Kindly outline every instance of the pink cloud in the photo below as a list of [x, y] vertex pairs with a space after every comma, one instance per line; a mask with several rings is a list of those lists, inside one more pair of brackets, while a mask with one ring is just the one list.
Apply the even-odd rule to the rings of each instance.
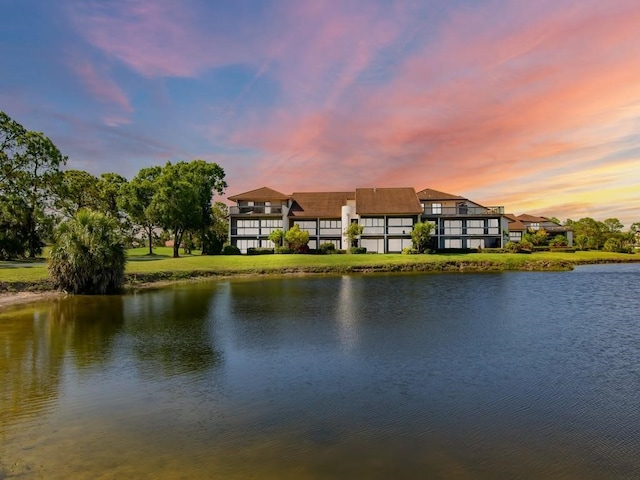
[[121, 88], [113, 81], [109, 77], [107, 72], [98, 73], [91, 63], [75, 58], [69, 62], [73, 70], [88, 90], [101, 102], [107, 105], [109, 110], [114, 110], [114, 105], [119, 113], [105, 115], [104, 120], [107, 125], [114, 126], [130, 123], [129, 119], [121, 113], [127, 114], [131, 113], [133, 109], [127, 96]]
[[[241, 16], [231, 19], [223, 9], [193, 0], [185, 3], [123, 0], [106, 4], [78, 3], [70, 13], [80, 34], [108, 57], [147, 77], [177, 76], [195, 77], [212, 68], [241, 64], [250, 66], [256, 75], [226, 107], [223, 123], [201, 128], [227, 147], [254, 151], [260, 160], [249, 170], [243, 161], [230, 157], [230, 183], [251, 187], [277, 177], [283, 191], [311, 189], [347, 189], [360, 185], [432, 187], [457, 193], [479, 195], [478, 201], [503, 198], [518, 205], [541, 205], [545, 184], [565, 189], [579, 171], [589, 171], [630, 148], [619, 142], [640, 112], [632, 109], [640, 103], [640, 45], [640, 6], [634, 1], [499, 1], [476, 2], [463, 7], [424, 10], [425, 2], [392, 2], [384, 5], [366, 1], [278, 2], [259, 19]], [[277, 97], [269, 107], [247, 104], [247, 93], [266, 77], [276, 85]], [[215, 16], [206, 26], [200, 19], [205, 10]], [[620, 171], [614, 168], [608, 184], [615, 184]], [[119, 98], [103, 84], [103, 96]], [[607, 188], [588, 183], [608, 196]], [[580, 204], [563, 199], [562, 205]], [[640, 174], [633, 172], [636, 182], [640, 184]]]
[[[620, 133], [601, 126], [620, 124], [624, 110], [640, 102], [640, 64], [630, 60], [640, 57], [640, 46], [634, 33], [640, 31], [640, 7], [635, 2], [572, 4], [513, 3], [489, 14], [474, 7], [456, 13], [440, 29], [435, 38], [403, 63], [390, 83], [371, 86], [358, 85], [349, 80], [350, 102], [337, 110], [308, 108], [303, 104], [271, 113], [269, 121], [239, 129], [232, 138], [238, 144], [252, 145], [267, 152], [264, 172], [271, 172], [277, 164], [281, 181], [292, 188], [312, 178], [329, 176], [337, 185], [357, 184], [434, 186], [455, 191], [481, 191], [482, 187], [504, 191], [503, 185], [517, 184], [523, 197], [540, 195], [527, 186], [527, 177], [552, 175], [560, 162], [570, 162], [575, 172], [584, 167], [584, 159], [572, 154], [593, 146], [606, 145], [597, 158], [603, 160], [618, 153]], [[311, 82], [293, 95], [323, 87], [305, 76]], [[362, 65], [370, 65], [376, 50], [367, 52]], [[322, 54], [322, 65], [331, 61], [335, 51]], [[349, 51], [358, 64], [357, 51]], [[317, 41], [318, 50], [328, 46]]]

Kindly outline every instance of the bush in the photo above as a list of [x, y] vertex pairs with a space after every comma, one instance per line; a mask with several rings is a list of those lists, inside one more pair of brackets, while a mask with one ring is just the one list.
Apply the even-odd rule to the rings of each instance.
[[274, 249], [270, 248], [263, 248], [261, 247], [257, 248], [251, 247], [247, 249], [247, 255], [259, 255], [272, 254], [274, 253]]
[[553, 247], [549, 250], [552, 252], [572, 253], [573, 253], [577, 250], [573, 247]]
[[511, 253], [531, 253], [533, 246], [531, 243], [525, 240], [519, 242], [508, 241], [505, 245], [504, 249]]
[[116, 221], [99, 212], [81, 210], [75, 217], [61, 224], [55, 232], [54, 243], [50, 255], [49, 272], [55, 288], [76, 294], [106, 294], [120, 291], [124, 282], [126, 258], [123, 239]]
[[549, 246], [552, 247], [567, 247], [568, 245], [568, 241], [565, 235], [558, 235], [554, 237], [549, 241]]
[[274, 253], [277, 254], [292, 254], [293, 252], [289, 247], [285, 247], [283, 246], [281, 247], [275, 247], [274, 249]]
[[417, 254], [419, 253], [417, 249], [412, 247], [405, 247], [404, 249], [403, 247], [402, 254], [405, 255], [410, 255]]
[[284, 234], [284, 238], [288, 245], [290, 249], [297, 253], [308, 253], [309, 232], [300, 230], [299, 225], [295, 224]]
[[240, 250], [236, 246], [230, 245], [226, 245], [222, 250], [222, 254], [225, 255], [239, 255], [241, 254]]
[[336, 249], [335, 245], [330, 242], [326, 242], [319, 245], [319, 252], [323, 254], [328, 254], [335, 253]]
[[484, 248], [483, 250], [482, 248], [482, 253], [507, 253], [510, 251], [505, 248]]
[[349, 253], [354, 254], [366, 254], [367, 250], [365, 247], [352, 247], [349, 249]]

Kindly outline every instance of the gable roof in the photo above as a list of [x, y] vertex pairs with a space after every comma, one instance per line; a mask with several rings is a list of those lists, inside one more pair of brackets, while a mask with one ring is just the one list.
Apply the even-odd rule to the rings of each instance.
[[355, 192], [298, 192], [291, 195], [293, 203], [289, 212], [289, 216], [297, 217], [330, 218], [339, 218], [342, 214], [342, 206], [346, 204], [348, 199], [355, 199]]
[[451, 199], [462, 200], [466, 200], [466, 198], [458, 195], [455, 195], [439, 191], [432, 189], [427, 188], [417, 192], [417, 197], [421, 200], [447, 200]]
[[549, 222], [550, 220], [544, 217], [537, 216], [526, 214], [522, 214], [517, 216], [518, 219], [522, 222], [533, 222], [538, 223], [545, 222]]
[[509, 224], [508, 226], [510, 231], [526, 231], [527, 227], [513, 214], [504, 214], [505, 217], [509, 220]]
[[268, 187], [262, 187], [257, 189], [242, 193], [232, 196], [228, 197], [229, 200], [234, 201], [248, 200], [253, 201], [258, 201], [287, 200], [291, 197], [280, 192], [274, 190]]
[[401, 188], [362, 188], [356, 189], [356, 213], [362, 215], [385, 214], [417, 214], [422, 213], [423, 209], [413, 188], [409, 187], [403, 187]]

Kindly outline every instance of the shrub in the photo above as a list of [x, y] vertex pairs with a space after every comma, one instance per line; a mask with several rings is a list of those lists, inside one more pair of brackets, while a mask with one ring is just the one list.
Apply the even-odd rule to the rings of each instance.
[[633, 248], [631, 245], [627, 244], [620, 238], [610, 237], [612, 238], [607, 239], [603, 246], [603, 250], [608, 252], [627, 253], [633, 253]]
[[419, 253], [417, 249], [412, 247], [405, 247], [404, 249], [403, 247], [402, 254], [405, 255], [410, 255], [417, 254]]
[[241, 253], [238, 247], [231, 245], [226, 245], [222, 250], [222, 254], [225, 255], [240, 255]]
[[349, 253], [354, 254], [366, 254], [367, 250], [365, 247], [352, 247], [349, 249]]
[[549, 250], [552, 252], [572, 253], [575, 253], [576, 249], [573, 247], [554, 247]]
[[511, 253], [531, 253], [533, 246], [531, 243], [524, 239], [519, 242], [508, 241], [505, 245], [505, 250]]
[[274, 253], [277, 254], [291, 254], [294, 252], [288, 247], [280, 246], [282, 247], [275, 247], [274, 249]]
[[81, 210], [71, 219], [61, 224], [55, 232], [53, 245], [50, 255], [49, 272], [55, 288], [61, 289], [74, 294], [106, 294], [120, 291], [124, 282], [126, 258], [123, 239], [116, 221], [99, 212]]
[[335, 245], [330, 242], [326, 242], [319, 245], [319, 252], [323, 254], [328, 254], [335, 253], [336, 249]]
[[261, 247], [257, 248], [251, 247], [247, 249], [247, 255], [259, 255], [272, 254], [274, 253], [274, 249], [270, 248], [263, 248]]
[[[482, 249], [482, 253], [508, 253], [509, 251], [506, 247], [504, 248], [486, 248]], [[515, 242], [510, 242], [513, 243]]]
[[308, 249], [307, 245], [309, 241], [309, 232], [300, 230], [299, 226], [296, 224], [291, 227], [284, 235], [284, 239], [285, 239], [289, 247], [292, 250], [297, 253], [306, 253]]
[[549, 246], [552, 247], [566, 247], [568, 246], [568, 242], [567, 238], [563, 235], [558, 235], [554, 237], [549, 241]]
[[419, 222], [412, 226], [411, 237], [414, 249], [416, 249], [418, 253], [425, 253], [428, 248], [430, 241], [431, 234], [435, 226], [433, 223], [427, 222]]

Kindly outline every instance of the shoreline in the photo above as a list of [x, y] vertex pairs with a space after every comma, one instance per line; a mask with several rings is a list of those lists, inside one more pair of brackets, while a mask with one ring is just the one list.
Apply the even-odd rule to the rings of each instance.
[[[411, 273], [465, 273], [523, 271], [571, 271], [577, 265], [595, 264], [640, 263], [640, 258], [632, 258], [623, 261], [595, 259], [590, 261], [546, 260], [529, 261], [516, 265], [493, 261], [466, 260], [426, 263], [392, 264], [358, 266], [356, 265], [336, 267], [301, 267], [263, 268], [252, 271], [242, 270], [230, 270], [218, 271], [212, 270], [174, 271], [139, 274], [133, 273], [127, 274], [123, 294], [130, 294], [140, 291], [161, 288], [181, 283], [212, 280], [218, 278], [242, 278], [299, 275], [340, 274]], [[39, 302], [68, 295], [67, 293], [53, 290], [49, 279], [31, 282], [13, 282], [0, 285], [0, 313], [7, 307]]]

